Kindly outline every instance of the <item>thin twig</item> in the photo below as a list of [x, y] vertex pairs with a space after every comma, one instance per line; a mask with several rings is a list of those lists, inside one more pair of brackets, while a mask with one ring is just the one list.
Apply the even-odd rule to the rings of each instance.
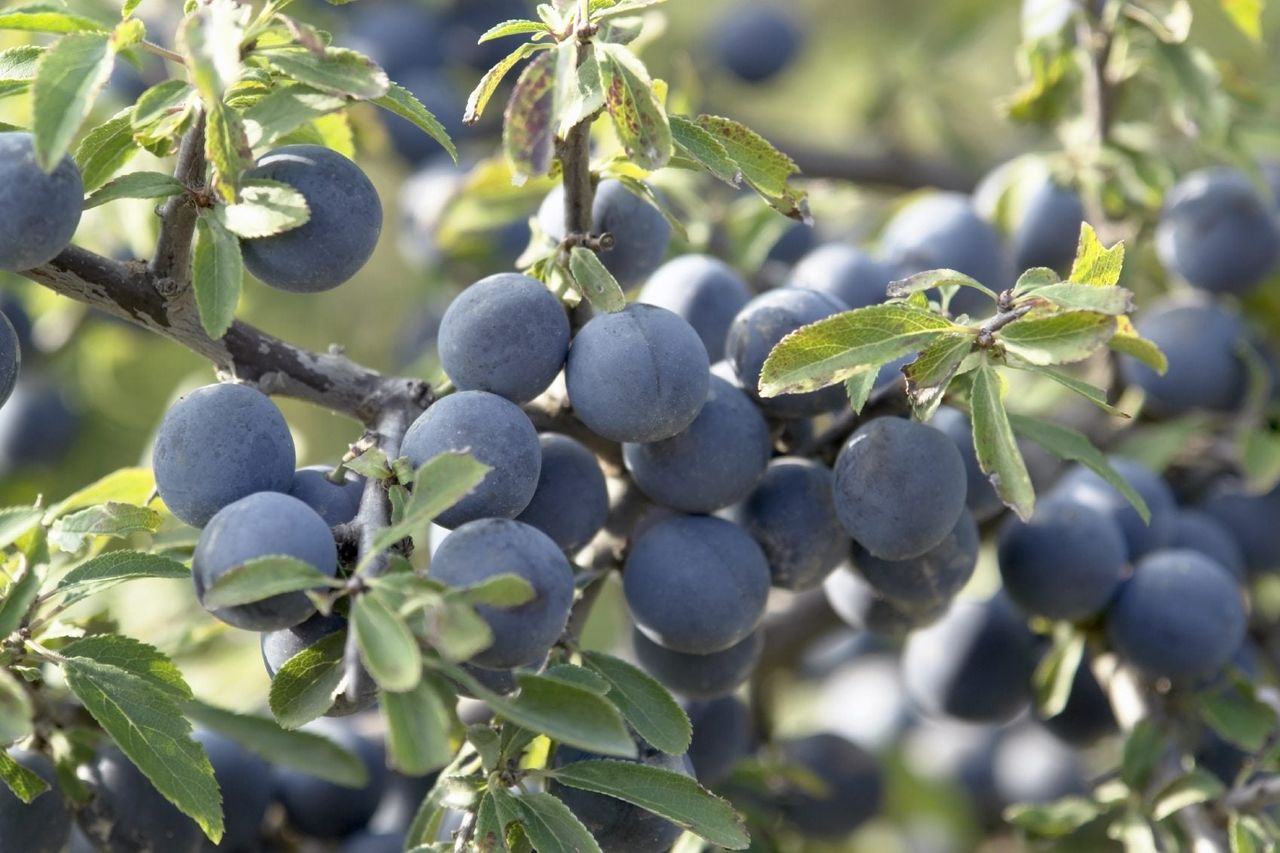
[[152, 274], [159, 279], [170, 279], [173, 283], [172, 296], [188, 288], [191, 280], [191, 255], [195, 224], [199, 212], [194, 195], [204, 189], [206, 164], [205, 155], [205, 118], [202, 110], [197, 115], [192, 127], [185, 133], [180, 144], [174, 176], [188, 191], [171, 197], [165, 204], [161, 213], [162, 222], [155, 255], [150, 266]]
[[144, 40], [139, 45], [140, 48], [155, 55], [178, 64], [185, 66], [186, 62], [185, 58], [180, 54], [148, 40]]

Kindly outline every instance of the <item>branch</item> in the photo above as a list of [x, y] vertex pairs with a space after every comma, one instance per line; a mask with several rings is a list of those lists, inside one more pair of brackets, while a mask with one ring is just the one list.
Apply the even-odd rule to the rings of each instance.
[[164, 205], [161, 213], [162, 223], [157, 243], [156, 254], [150, 265], [151, 273], [158, 278], [173, 279], [176, 291], [186, 289], [191, 284], [191, 254], [195, 223], [198, 215], [196, 195], [205, 189], [205, 117], [203, 111], [198, 111], [194, 124], [184, 135], [180, 144], [174, 176], [188, 191], [172, 197]]
[[1220, 804], [1220, 809], [1225, 812], [1257, 812], [1280, 803], [1280, 775], [1269, 775], [1237, 788], [1229, 793]]
[[977, 176], [971, 172], [945, 163], [926, 160], [907, 153], [856, 155], [844, 152], [818, 148], [804, 143], [791, 141], [775, 141], [778, 148], [791, 156], [805, 177], [841, 180], [867, 185], [877, 185], [901, 189], [933, 188], [967, 193], [973, 190], [977, 182]]

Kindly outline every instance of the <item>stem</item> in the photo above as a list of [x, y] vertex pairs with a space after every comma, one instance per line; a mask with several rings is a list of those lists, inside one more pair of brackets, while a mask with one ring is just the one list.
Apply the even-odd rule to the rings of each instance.
[[193, 194], [204, 189], [206, 164], [205, 157], [205, 117], [202, 110], [197, 113], [194, 124], [184, 135], [180, 144], [174, 176], [189, 191], [169, 198], [161, 212], [162, 223], [155, 256], [149, 267], [154, 277], [173, 280], [175, 293], [188, 288], [191, 281], [191, 252], [198, 209]]
[[1107, 70], [1114, 41], [1112, 32], [1103, 19], [1086, 7], [1076, 25], [1077, 41], [1088, 50], [1090, 61], [1085, 70], [1083, 98], [1084, 112], [1090, 123], [1094, 142], [1099, 149], [1108, 144], [1113, 121], [1114, 89], [1108, 77]]
[[144, 40], [139, 45], [140, 48], [146, 51], [178, 64], [185, 66], [186, 62], [185, 58], [180, 54], [163, 47], [150, 41]]
[[455, 853], [464, 853], [468, 848], [468, 846], [474, 834], [477, 818], [476, 812], [467, 810], [464, 814], [455, 838], [454, 849]]
[[1222, 812], [1257, 812], [1280, 803], [1280, 775], [1270, 775], [1237, 788], [1229, 793], [1219, 805]]

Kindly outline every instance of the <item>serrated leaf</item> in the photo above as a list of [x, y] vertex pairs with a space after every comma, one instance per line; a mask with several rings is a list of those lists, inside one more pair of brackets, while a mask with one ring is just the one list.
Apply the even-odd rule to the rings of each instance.
[[987, 475], [1002, 500], [1024, 520], [1030, 519], [1035, 503], [1034, 488], [1014, 436], [1003, 399], [1004, 391], [1002, 379], [991, 365], [984, 363], [975, 371], [971, 399], [971, 413], [975, 451], [982, 471]]
[[659, 815], [718, 846], [730, 849], [746, 849], [750, 843], [741, 819], [729, 803], [712, 794], [688, 776], [656, 767], [630, 762], [600, 760], [571, 763], [549, 773], [560, 784], [613, 797], [633, 804]]
[[675, 115], [669, 115], [669, 122], [676, 152], [696, 162], [716, 177], [734, 187], [741, 186], [742, 174], [738, 166], [729, 155], [723, 144], [710, 133], [686, 117]]
[[0, 509], [0, 548], [6, 548], [13, 544], [40, 523], [43, 513], [38, 507], [17, 506]]
[[197, 700], [192, 700], [182, 705], [187, 717], [204, 727], [227, 737], [275, 766], [292, 768], [313, 777], [351, 788], [364, 788], [368, 783], [368, 770], [360, 759], [328, 738], [308, 732], [284, 730], [273, 720], [255, 715], [243, 714], [212, 706]]
[[951, 269], [934, 269], [920, 272], [905, 279], [894, 281], [887, 286], [886, 295], [890, 298], [905, 298], [909, 295], [947, 286], [961, 286], [975, 289], [989, 296], [994, 301], [999, 297], [991, 288], [967, 275]]
[[499, 816], [493, 792], [485, 791], [477, 808], [473, 839], [480, 853], [505, 853], [508, 849], [506, 842], [506, 823]]
[[1159, 375], [1164, 375], [1168, 369], [1167, 358], [1158, 345], [1140, 336], [1128, 317], [1117, 317], [1117, 331], [1107, 344], [1114, 351], [1129, 355], [1156, 371]]
[[155, 172], [134, 172], [119, 177], [107, 183], [87, 197], [83, 208], [90, 209], [112, 201], [126, 198], [141, 199], [152, 199], [165, 198], [183, 193], [185, 189], [181, 182], [169, 175]]
[[143, 578], [188, 579], [191, 572], [181, 563], [167, 556], [131, 551], [111, 551], [94, 557], [74, 568], [61, 578], [56, 588], [59, 593], [76, 596], [89, 592], [95, 592], [121, 582]]
[[215, 169], [214, 188], [225, 202], [235, 202], [241, 173], [252, 165], [252, 152], [240, 114], [219, 100], [205, 102], [206, 116], [206, 157]]
[[37, 161], [46, 172], [52, 172], [67, 151], [97, 96], [110, 78], [114, 59], [111, 38], [105, 34], [81, 32], [66, 35], [47, 50], [39, 60], [33, 85], [33, 115], [32, 128]]
[[1038, 267], [1024, 271], [1018, 278], [1012, 290], [1013, 296], [1021, 296], [1060, 282], [1060, 277], [1056, 271], [1048, 268]]
[[220, 791], [204, 749], [190, 737], [191, 728], [171, 693], [124, 669], [82, 657], [67, 657], [62, 666], [67, 685], [91, 715], [163, 796], [196, 822], [215, 844], [224, 834]]
[[346, 467], [353, 472], [367, 478], [386, 480], [392, 478], [392, 471], [386, 455], [380, 448], [372, 447], [350, 461], [346, 463]]
[[1204, 693], [1197, 697], [1197, 712], [1201, 719], [1222, 738], [1251, 753], [1260, 751], [1277, 729], [1278, 723], [1276, 711], [1239, 689]]
[[1031, 372], [1044, 376], [1089, 400], [1093, 404], [1112, 415], [1128, 419], [1130, 415], [1108, 403], [1106, 399], [1106, 392], [1100, 388], [1061, 371], [1048, 367], [1033, 367]]
[[1117, 316], [1132, 312], [1134, 308], [1132, 291], [1117, 287], [1099, 287], [1067, 282], [1047, 285], [1034, 290], [1032, 298], [1036, 300], [1044, 300], [1066, 310], [1082, 310]]
[[1073, 363], [1087, 358], [1110, 340], [1116, 329], [1115, 317], [1088, 311], [1068, 311], [1045, 316], [1033, 315], [1017, 319], [993, 335], [1008, 352], [1029, 363], [1040, 366]]
[[373, 553], [379, 552], [422, 530], [431, 520], [460, 501], [480, 484], [491, 469], [467, 453], [449, 452], [439, 454], [426, 462], [415, 472], [412, 495], [399, 522], [381, 531], [374, 540]]
[[1134, 507], [1147, 524], [1150, 520], [1150, 511], [1142, 497], [1133, 488], [1111, 465], [1102, 451], [1092, 445], [1085, 435], [1071, 428], [1022, 415], [1014, 414], [1009, 416], [1010, 423], [1016, 432], [1039, 445], [1046, 450], [1064, 460], [1078, 462], [1096, 473], [1119, 491]]
[[454, 162], [458, 161], [457, 149], [444, 127], [434, 115], [408, 90], [399, 84], [392, 82], [386, 94], [375, 99], [373, 103], [409, 121], [422, 130], [441, 145], [450, 155]]
[[398, 693], [386, 692], [381, 695], [381, 709], [387, 728], [387, 741], [388, 755], [391, 765], [403, 773], [418, 776], [443, 767], [452, 760], [454, 753], [449, 741], [449, 734], [452, 723], [451, 715], [441, 698], [441, 687], [432, 684], [431, 679], [424, 679], [411, 691]]
[[408, 626], [386, 599], [384, 592], [371, 588], [355, 598], [351, 609], [350, 626], [354, 632], [362, 661], [371, 676], [385, 691], [402, 692], [413, 690], [419, 683], [422, 675], [421, 657], [416, 640]]
[[860, 414], [875, 387], [880, 371], [880, 367], [867, 367], [858, 370], [844, 382], [844, 388], [852, 410], [856, 414]]
[[93, 129], [85, 135], [75, 153], [74, 158], [80, 170], [86, 191], [93, 191], [105, 183], [137, 154], [139, 148], [133, 134], [129, 110], [124, 110], [106, 122]]
[[489, 69], [482, 77], [470, 94], [465, 107], [463, 118], [464, 124], [473, 124], [479, 120], [489, 101], [508, 72], [523, 59], [539, 51], [550, 49], [552, 44], [525, 43], [518, 47]]
[[904, 304], [887, 304], [871, 306], [841, 313], [804, 327], [786, 336], [772, 351], [765, 362], [760, 379], [760, 391], [763, 396], [811, 391], [839, 382], [856, 374], [864, 367], [883, 364], [925, 347], [943, 333], [962, 329], [940, 315]]
[[520, 74], [504, 112], [503, 135], [503, 149], [515, 186], [522, 186], [529, 178], [548, 174], [554, 155], [554, 124], [553, 108], [555, 81], [555, 59], [553, 54], [544, 52], [533, 59]]
[[389, 95], [391, 83], [385, 71], [369, 58], [353, 50], [328, 47], [321, 56], [303, 47], [288, 47], [263, 51], [259, 54], [274, 68], [285, 76], [323, 92], [363, 100], [374, 100]]
[[517, 673], [520, 694], [514, 699], [494, 693], [461, 668], [447, 664], [440, 667], [450, 678], [461, 683], [474, 695], [487, 703], [497, 716], [529, 731], [544, 734], [553, 740], [602, 754], [632, 757], [636, 756], [636, 747], [616, 707], [589, 689], [562, 681], [526, 673]]
[[243, 120], [248, 144], [255, 150], [270, 146], [279, 139], [311, 121], [345, 107], [347, 103], [346, 99], [299, 84], [292, 84], [273, 90], [244, 111]]
[[1155, 769], [1167, 742], [1155, 722], [1150, 719], [1142, 719], [1128, 734], [1125, 741], [1121, 769], [1121, 778], [1131, 790], [1141, 790], [1147, 783]]
[[703, 114], [696, 119], [695, 123], [719, 142], [749, 183], [760, 193], [774, 199], [784, 198], [791, 190], [788, 186], [788, 180], [800, 170], [795, 162], [758, 134], [736, 121], [726, 118]]
[[38, 63], [46, 48], [36, 45], [21, 45], [0, 51], [0, 80], [7, 82], [26, 81], [34, 79], [38, 68]]
[[218, 340], [224, 335], [234, 321], [243, 281], [244, 269], [239, 241], [215, 217], [206, 215], [197, 218], [192, 274], [192, 281], [202, 325], [209, 336]]
[[557, 680], [584, 688], [600, 696], [604, 696], [610, 692], [610, 684], [605, 678], [586, 667], [568, 663], [560, 663], [549, 667], [540, 674], [544, 677]]
[[530, 841], [539, 853], [599, 853], [600, 847], [588, 830], [561, 800], [544, 791], [520, 795], [516, 800], [523, 818], [521, 824]]
[[653, 82], [642, 62], [624, 45], [594, 42], [594, 51], [604, 95], [604, 102], [612, 120], [616, 135], [631, 161], [642, 168], [653, 171], [666, 165], [673, 153], [672, 133], [664, 108], [655, 95]]
[[206, 589], [202, 602], [204, 607], [211, 610], [247, 604], [285, 593], [324, 588], [341, 582], [326, 576], [309, 563], [286, 555], [272, 555], [252, 559], [227, 571]]
[[477, 42], [478, 44], [508, 36], [532, 33], [539, 33], [550, 34], [550, 30], [544, 22], [525, 19], [511, 19], [499, 23], [491, 27], [480, 36]]
[[595, 652], [583, 652], [583, 659], [587, 666], [605, 678], [611, 688], [608, 695], [635, 731], [655, 748], [672, 755], [681, 755], [688, 750], [693, 729], [686, 713], [662, 685], [638, 668], [615, 657]]
[[175, 148], [175, 140], [190, 123], [194, 114], [194, 104], [198, 102], [198, 96], [194, 89], [181, 80], [167, 80], [148, 89], [139, 97], [132, 110], [130, 119], [134, 142], [157, 156], [166, 156]]
[[1190, 806], [1215, 800], [1225, 793], [1226, 789], [1222, 782], [1208, 771], [1198, 767], [1167, 783], [1155, 796], [1152, 809], [1152, 818], [1156, 821], [1161, 821]]
[[452, 662], [465, 661], [492, 645], [493, 635], [486, 621], [478, 615], [472, 607], [454, 600], [441, 600], [437, 598], [424, 606], [428, 615], [424, 638], [443, 658]]
[[221, 221], [228, 231], [244, 239], [251, 239], [273, 236], [301, 226], [310, 219], [310, 211], [306, 199], [296, 188], [279, 182], [261, 179], [245, 181], [241, 188], [240, 200], [221, 209]]
[[[919, 419], [928, 420], [941, 402], [950, 383], [965, 360], [973, 350], [976, 336], [972, 331], [958, 334], [944, 334], [925, 347], [916, 358], [902, 369], [906, 382], [907, 395]], [[878, 376], [878, 370], [873, 376], [872, 384]]]
[[1034, 673], [1032, 683], [1036, 699], [1036, 707], [1042, 719], [1054, 718], [1063, 711], [1068, 701], [1077, 671], [1084, 658], [1085, 636], [1070, 626], [1055, 628], [1052, 648], [1039, 662]]
[[1035, 837], [1042, 838], [1059, 838], [1068, 836], [1097, 818], [1102, 812], [1098, 805], [1085, 797], [1071, 796], [1053, 802], [1041, 804], [1016, 804], [1005, 809], [1003, 816], [1005, 820], [1015, 827]]
[[191, 699], [192, 693], [181, 673], [168, 657], [154, 647], [125, 636], [109, 634], [100, 634], [85, 637], [74, 641], [63, 648], [62, 655], [68, 658], [82, 658], [123, 670], [143, 679], [175, 700]]
[[109, 502], [73, 513], [58, 519], [51, 528], [49, 534], [50, 542], [66, 551], [76, 551], [88, 540], [97, 536], [121, 538], [137, 533], [153, 533], [159, 529], [161, 517], [155, 510], [117, 502]]
[[1093, 227], [1087, 223], [1082, 223], [1077, 252], [1068, 280], [1073, 283], [1098, 287], [1110, 287], [1118, 284], [1123, 267], [1125, 252], [1123, 243], [1118, 243], [1108, 249], [1101, 244]]
[[342, 681], [343, 675], [342, 665], [346, 631], [339, 631], [322, 638], [293, 657], [280, 667], [272, 679], [269, 694], [269, 706], [277, 722], [286, 729], [295, 729], [321, 716], [332, 707], [335, 693]]
[[38, 775], [17, 762], [7, 751], [0, 749], [0, 779], [15, 796], [24, 803], [30, 804], [37, 797], [49, 790], [49, 785]]
[[[0, 669], [0, 745], [7, 745], [31, 734], [34, 711], [30, 696], [20, 681], [7, 670]], [[0, 754], [4, 754], [4, 750], [0, 747]]]
[[5, 10], [0, 10], [0, 29], [50, 33], [78, 33], [83, 32], [104, 33], [110, 30], [108, 26], [90, 18], [68, 12], [58, 4], [50, 3], [26, 4]]
[[610, 313], [619, 311], [626, 307], [626, 298], [618, 282], [603, 264], [596, 253], [588, 248], [577, 246], [571, 250], [569, 264], [572, 277], [579, 290], [597, 311]]

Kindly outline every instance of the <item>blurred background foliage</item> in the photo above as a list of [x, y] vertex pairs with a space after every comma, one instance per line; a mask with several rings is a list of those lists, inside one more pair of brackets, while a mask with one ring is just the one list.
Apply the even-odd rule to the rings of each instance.
[[[890, 212], [928, 178], [969, 190], [992, 168], [1022, 153], [1064, 151], [1074, 126], [1018, 122], [1008, 115], [1030, 59], [1019, 3], [984, 0], [787, 0], [805, 38], [796, 61], [768, 82], [748, 85], [715, 66], [709, 47], [725, 18], [743, 0], [671, 0], [645, 34], [644, 58], [681, 111], [723, 114], [741, 120], [796, 157], [806, 169], [817, 237], [798, 231], [755, 199], [673, 169], [662, 175], [659, 188], [686, 224], [687, 240], [675, 239], [672, 251], [712, 251], [762, 285], [778, 281], [786, 267], [765, 258], [785, 232], [789, 240], [773, 256], [788, 259], [816, 238], [870, 242]], [[381, 192], [386, 217], [382, 241], [372, 261], [347, 285], [324, 294], [297, 296], [250, 284], [240, 304], [239, 317], [306, 348], [343, 347], [352, 358], [379, 369], [440, 378], [433, 352], [434, 330], [451, 295], [484, 275], [511, 268], [530, 237], [527, 223], [549, 183], [512, 187], [504, 165], [495, 157], [500, 110], [493, 108], [477, 128], [461, 129], [460, 109], [485, 66], [471, 63], [476, 30], [461, 28], [444, 37], [449, 62], [427, 62], [437, 88], [428, 103], [458, 136], [462, 165], [455, 168], [434, 144], [406, 153], [372, 109], [358, 108], [322, 129], [327, 142], [356, 155]], [[11, 275], [0, 286], [32, 318], [32, 344], [24, 352], [23, 383], [47, 382], [76, 413], [77, 427], [66, 451], [37, 461], [27, 452], [34, 427], [17, 424], [12, 403], [0, 412], [0, 498], [6, 505], [59, 497], [119, 467], [145, 463], [153, 429], [178, 394], [211, 380], [209, 365], [174, 344], [100, 315]], [[1215, 0], [1191, 0], [1196, 66], [1143, 65], [1147, 80], [1127, 92], [1125, 133], [1159, 150], [1145, 179], [1159, 189], [1190, 168], [1227, 160], [1253, 164], [1280, 158], [1280, 3], [1268, 6], [1259, 38], [1244, 35]], [[956, 726], [918, 729], [887, 757], [890, 796], [886, 815], [857, 836], [856, 850], [902, 850], [909, 842], [894, 825], [910, 813], [914, 849], [966, 849], [996, 814], [959, 797], [955, 779], [990, 772], [995, 760], [1017, 767], [1060, 747], [1050, 738], [998, 745], [988, 730]], [[268, 684], [252, 633], [234, 631], [200, 614], [186, 584], [159, 581], [132, 585], [108, 610], [127, 632], [171, 652], [198, 692], [242, 710], [261, 706]], [[850, 670], [851, 630], [799, 662], [785, 690], [784, 732], [831, 728], [873, 748], [897, 739], [907, 715], [891, 653], [864, 649], [857, 672]], [[146, 258], [153, 246], [158, 222], [148, 201], [122, 201], [87, 212], [76, 242], [117, 258]], [[303, 404], [280, 401], [297, 439], [299, 465], [334, 462], [361, 433], [358, 424]], [[1138, 212], [1125, 283], [1143, 299], [1168, 288], [1147, 238], [1159, 192], [1150, 210]], [[339, 10], [318, 0], [296, 0], [293, 14], [330, 30], [341, 45], [360, 7], [390, 5], [392, 0], [364, 0]], [[164, 71], [151, 56], [135, 74], [117, 73], [90, 126], [124, 107]], [[180, 0], [141, 0], [151, 39], [165, 43], [181, 10]], [[598, 606], [588, 643], [608, 646], [625, 621], [616, 594]], [[1250, 297], [1255, 321], [1280, 331], [1279, 277]], [[483, 27], [509, 17], [520, 0], [458, 0]], [[28, 104], [24, 97], [0, 100], [0, 121], [23, 123]], [[111, 19], [117, 5], [103, 0], [72, 0], [68, 6]], [[1054, 409], [1062, 402], [1055, 392], [1016, 397], [1023, 408]], [[881, 178], [861, 184], [830, 178], [852, 164]], [[43, 411], [34, 418], [36, 434], [53, 431], [65, 415]], [[997, 578], [987, 553], [974, 584], [989, 592]], [[1078, 81], [1065, 87], [1065, 115], [1078, 114]], [[1200, 75], [1179, 90], [1163, 85], [1163, 73]], [[1180, 4], [1159, 0], [1144, 5], [1175, 16]], [[130, 168], [153, 169], [159, 165], [144, 152]], [[26, 42], [22, 34], [2, 34], [0, 48]], [[1205, 99], [1179, 116], [1179, 97]], [[1098, 838], [1081, 838], [1078, 849], [1096, 849]], [[1230, 98], [1229, 112], [1212, 102]], [[413, 86], [397, 68], [392, 77]]]

